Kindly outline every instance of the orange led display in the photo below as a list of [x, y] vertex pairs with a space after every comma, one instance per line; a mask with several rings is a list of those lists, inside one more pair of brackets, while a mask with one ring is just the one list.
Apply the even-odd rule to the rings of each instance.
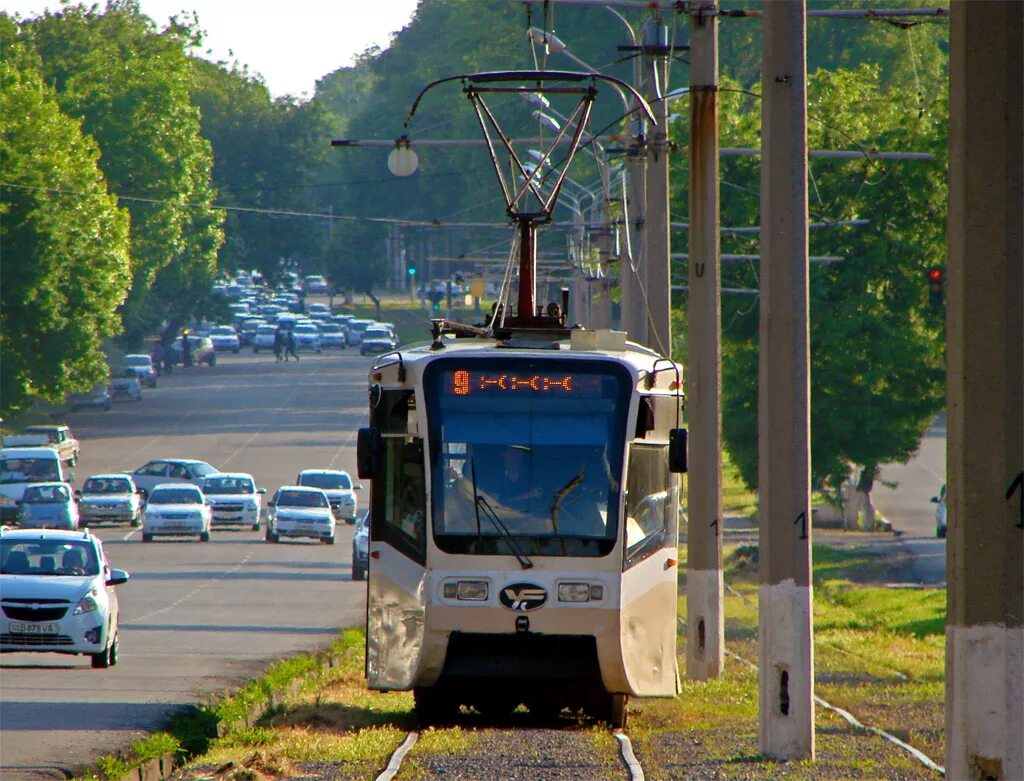
[[510, 373], [490, 374], [465, 370], [456, 370], [451, 373], [451, 391], [454, 395], [465, 396], [479, 391], [498, 392], [557, 392], [572, 393], [577, 390], [573, 375], [552, 376], [540, 374], [530, 374], [522, 375]]

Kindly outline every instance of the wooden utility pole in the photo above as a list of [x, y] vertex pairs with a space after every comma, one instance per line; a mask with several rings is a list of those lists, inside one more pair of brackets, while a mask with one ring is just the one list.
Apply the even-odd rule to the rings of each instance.
[[1024, 5], [1017, 0], [984, 3], [953, 0], [950, 11], [950, 154], [948, 226], [947, 377], [947, 567], [948, 601], [946, 640], [946, 776], [953, 779], [1024, 779], [1024, 479], [1024, 199], [1024, 116], [1021, 75], [1024, 71]]
[[765, 3], [762, 10], [762, 144], [759, 405], [759, 729], [761, 754], [786, 759], [814, 758], [814, 732], [811, 560], [808, 275], [806, 84], [806, 1]]
[[688, 480], [687, 664], [686, 677], [700, 681], [720, 676], [724, 665], [724, 593], [722, 568], [721, 431], [720, 278], [718, 120], [718, 5], [713, 1], [690, 5], [690, 216], [688, 282], [689, 286], [687, 396], [690, 457]]

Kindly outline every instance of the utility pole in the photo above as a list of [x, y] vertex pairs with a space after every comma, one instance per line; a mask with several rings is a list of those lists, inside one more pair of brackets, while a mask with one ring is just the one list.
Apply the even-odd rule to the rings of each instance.
[[645, 249], [646, 181], [646, 156], [643, 149], [645, 120], [637, 116], [634, 120], [639, 132], [634, 134], [634, 142], [626, 156], [626, 190], [623, 194], [625, 209], [628, 250], [624, 255], [621, 265], [621, 330], [627, 332], [629, 340], [644, 345], [648, 344], [648, 323], [644, 301], [644, 270], [646, 263]]
[[954, 0], [950, 9], [949, 164], [947, 346], [947, 567], [948, 601], [946, 636], [946, 776], [952, 779], [1024, 779], [1024, 475], [1024, 194], [1024, 113], [1020, 75], [1024, 72], [1024, 5], [1017, 0], [983, 3]]
[[759, 742], [762, 755], [783, 759], [814, 759], [814, 725], [811, 560], [808, 272], [807, 134], [806, 129], [806, 0], [764, 4], [762, 11], [762, 127], [759, 406]]
[[716, 0], [690, 6], [690, 190], [688, 354], [689, 358], [686, 378], [690, 457], [688, 489], [687, 662], [686, 677], [703, 681], [720, 676], [724, 666], [724, 588], [722, 568], [721, 429], [721, 362], [720, 347], [721, 305], [718, 128], [718, 8]]
[[667, 357], [671, 357], [671, 305], [669, 175], [668, 100], [666, 96], [671, 52], [667, 27], [657, 14], [644, 29], [644, 51], [647, 76], [647, 97], [655, 116], [647, 141], [646, 222], [644, 232], [644, 261], [642, 278], [645, 290], [644, 310], [647, 321], [647, 345]]

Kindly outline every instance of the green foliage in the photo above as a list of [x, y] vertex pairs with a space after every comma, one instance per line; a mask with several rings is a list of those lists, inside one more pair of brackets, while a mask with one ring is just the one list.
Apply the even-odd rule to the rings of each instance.
[[0, 64], [0, 116], [5, 117], [0, 146], [6, 185], [2, 189], [0, 239], [3, 249], [3, 284], [0, 300], [3, 316], [0, 350], [3, 356], [0, 391], [4, 416], [25, 408], [35, 397], [59, 404], [67, 392], [84, 390], [105, 378], [107, 370], [100, 342], [121, 330], [116, 310], [123, 300], [129, 279], [128, 216], [109, 193], [98, 166], [100, 153], [94, 140], [83, 134], [79, 122], [61, 112], [54, 90], [44, 84], [36, 55], [25, 43], [11, 19], [0, 14], [0, 45], [5, 53]]

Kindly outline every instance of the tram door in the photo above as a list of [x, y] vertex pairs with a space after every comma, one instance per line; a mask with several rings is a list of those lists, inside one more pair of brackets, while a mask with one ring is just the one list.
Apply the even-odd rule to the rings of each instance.
[[668, 446], [666, 442], [637, 440], [630, 443], [625, 503], [625, 553], [623, 563], [620, 634], [627, 679], [634, 694], [642, 696], [671, 696], [677, 693], [678, 679], [676, 651], [679, 487], [679, 478], [669, 470]]
[[370, 518], [370, 557], [368, 578], [366, 671], [369, 687], [376, 689], [407, 689], [412, 687], [421, 655], [425, 621], [423, 590], [426, 555], [426, 481], [423, 441], [410, 433], [409, 420], [415, 418], [414, 396], [411, 391], [382, 391], [370, 413], [375, 442]]

